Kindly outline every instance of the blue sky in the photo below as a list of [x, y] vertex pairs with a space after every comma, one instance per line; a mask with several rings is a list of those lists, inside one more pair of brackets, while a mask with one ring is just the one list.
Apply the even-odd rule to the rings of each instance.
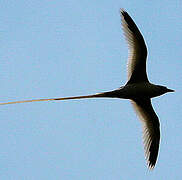
[[158, 160], [155, 169], [151, 172], [147, 169], [143, 150], [141, 125], [128, 100], [112, 99], [96, 99], [18, 104], [0, 107], [0, 143], [0, 179], [7, 180], [20, 180], [51, 179], [78, 180], [85, 179], [89, 180], [134, 179], [146, 179], [150, 180], [157, 179], [181, 179], [182, 155], [181, 151], [182, 147], [182, 119], [181, 91], [182, 67], [182, 23], [181, 0], [150, 1], [138, 0], [133, 1], [123, 0], [90, 1], [86, 0], [56, 0], [52, 1], [44, 0], [40, 1], [28, 0], [17, 1], [9, 0], [0, 2], [0, 37], [1, 41], [0, 66], [1, 102], [37, 98], [48, 98], [90, 94], [114, 89], [119, 87], [126, 82], [126, 67], [128, 50], [120, 23], [119, 8], [124, 8], [132, 17], [142, 32], [148, 48], [148, 56], [147, 67], [149, 79], [154, 83], [168, 86], [168, 87], [177, 91], [157, 98], [153, 99], [153, 106], [160, 119], [162, 136]]

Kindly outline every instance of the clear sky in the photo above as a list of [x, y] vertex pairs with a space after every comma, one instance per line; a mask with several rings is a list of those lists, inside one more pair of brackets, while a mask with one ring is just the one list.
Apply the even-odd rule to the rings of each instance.
[[153, 105], [161, 123], [161, 141], [159, 155], [155, 169], [150, 172], [147, 168], [144, 156], [141, 125], [128, 100], [112, 99], [100, 99], [76, 100], [57, 102], [44, 102], [9, 105], [0, 107], [0, 180], [61, 180], [90, 180], [133, 179], [154, 180], [158, 179], [181, 180], [182, 156], [182, 107], [181, 103], [182, 69], [182, 13], [180, 0], [149, 1], [143, 0], [94, 0], [90, 1], [86, 0], [44, 0], [40, 1], [32, 0], [24, 0], [18, 1], [8, 0], [0, 2], [0, 60], [0, 77], [1, 91], [0, 102], [38, 98], [48, 98], [90, 94], [115, 89], [126, 83], [126, 67], [128, 50], [120, 23], [119, 8], [124, 8], [132, 17], [142, 32], [148, 48], [148, 58], [147, 67], [149, 79], [154, 83], [164, 85], [177, 91], [153, 99]]

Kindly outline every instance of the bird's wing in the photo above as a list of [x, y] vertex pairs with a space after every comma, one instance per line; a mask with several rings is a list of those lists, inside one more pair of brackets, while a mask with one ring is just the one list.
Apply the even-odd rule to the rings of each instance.
[[129, 48], [129, 54], [127, 67], [128, 71], [128, 83], [133, 83], [147, 81], [148, 83], [148, 80], [146, 72], [146, 64], [147, 52], [147, 48], [146, 46], [142, 35], [134, 22], [127, 12], [122, 9], [121, 10], [122, 28], [123, 28], [125, 37], [127, 41]]
[[137, 113], [142, 122], [143, 126], [143, 138], [145, 153], [146, 159], [148, 163], [148, 167], [152, 169], [155, 166], [158, 154], [160, 138], [160, 125], [159, 120], [156, 114], [153, 109], [150, 99], [141, 99], [139, 100], [131, 100], [135, 110], [136, 110]]

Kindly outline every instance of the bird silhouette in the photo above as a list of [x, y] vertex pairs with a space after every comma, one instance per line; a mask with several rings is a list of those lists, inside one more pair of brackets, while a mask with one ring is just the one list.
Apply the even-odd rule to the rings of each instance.
[[122, 26], [124, 33], [126, 39], [129, 47], [129, 54], [127, 67], [128, 71], [128, 80], [126, 84], [115, 90], [90, 95], [59, 98], [39, 99], [27, 100], [10, 102], [0, 103], [1, 105], [30, 102], [43, 101], [55, 101], [75, 99], [92, 98], [114, 98], [129, 99], [131, 102], [139, 117], [142, 122], [143, 128], [143, 138], [145, 154], [148, 166], [149, 169], [153, 169], [156, 163], [159, 149], [160, 137], [160, 125], [159, 120], [152, 106], [151, 102], [151, 98], [164, 94], [168, 92], [173, 92], [175, 91], [167, 88], [168, 87], [153, 84], [149, 82], [146, 71], [147, 48], [143, 37], [133, 20], [125, 10], [121, 9], [120, 12], [122, 22]]

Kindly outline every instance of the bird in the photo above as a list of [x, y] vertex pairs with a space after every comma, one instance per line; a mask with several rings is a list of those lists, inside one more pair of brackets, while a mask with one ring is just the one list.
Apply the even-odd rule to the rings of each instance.
[[174, 92], [174, 90], [166, 88], [167, 87], [150, 83], [147, 76], [146, 68], [147, 52], [147, 48], [143, 37], [140, 31], [135, 23], [130, 16], [124, 9], [120, 9], [121, 22], [124, 33], [125, 38], [127, 42], [129, 49], [128, 61], [127, 65], [128, 77], [126, 84], [114, 90], [105, 92], [98, 93], [90, 95], [80, 96], [65, 97], [61, 98], [37, 99], [27, 100], [10, 102], [0, 103], [0, 105], [5, 105], [10, 104], [30, 102], [43, 101], [56, 101], [76, 99], [93, 98], [112, 98], [129, 99], [142, 123], [143, 129], [143, 140], [144, 146], [145, 156], [147, 163], [148, 168], [152, 169], [155, 167], [158, 155], [159, 150], [160, 138], [160, 124], [159, 119], [154, 110], [152, 106], [151, 99], [158, 96], [162, 95], [168, 92]]

